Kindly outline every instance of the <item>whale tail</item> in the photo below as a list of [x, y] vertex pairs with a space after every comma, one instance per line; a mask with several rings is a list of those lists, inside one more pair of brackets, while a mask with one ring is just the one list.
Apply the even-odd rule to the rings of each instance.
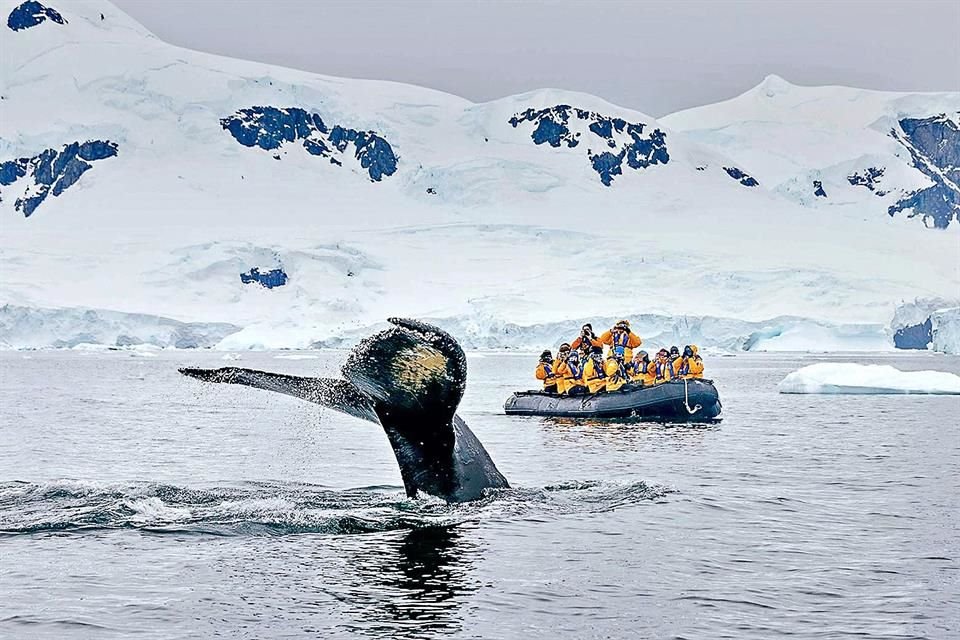
[[216, 369], [184, 368], [178, 369], [181, 374], [207, 382], [217, 383], [238, 384], [289, 395], [379, 424], [379, 420], [370, 401], [347, 380], [302, 377], [234, 367], [225, 367]]
[[341, 371], [345, 379], [307, 378], [232, 367], [216, 369], [183, 368], [180, 373], [208, 382], [239, 384], [290, 395], [363, 419], [378, 423], [383, 427], [397, 459], [407, 494], [412, 497], [421, 491], [455, 502], [478, 499], [486, 488], [508, 487], [507, 481], [499, 472], [477, 438], [455, 413], [466, 385], [466, 357], [456, 340], [439, 328], [416, 320], [390, 318], [392, 327], [363, 340], [349, 356]]

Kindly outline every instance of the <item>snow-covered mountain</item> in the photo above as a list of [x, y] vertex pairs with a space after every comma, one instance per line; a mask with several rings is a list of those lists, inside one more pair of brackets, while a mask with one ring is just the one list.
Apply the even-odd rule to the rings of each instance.
[[[478, 104], [441, 92], [395, 83], [334, 78], [190, 51], [168, 45], [104, 0], [0, 1], [0, 188], [0, 302], [15, 305], [19, 334], [28, 309], [104, 309], [204, 323], [221, 322], [243, 327], [230, 345], [301, 346], [395, 315], [490, 318], [493, 323], [539, 324], [595, 315], [685, 314], [755, 321], [784, 315], [837, 323], [887, 323], [900, 300], [954, 296], [958, 286], [958, 226], [940, 208], [956, 187], [956, 118], [960, 94], [880, 94], [840, 88], [786, 90], [821, 94], [829, 125], [813, 128], [802, 99], [761, 106], [767, 133], [755, 131], [757, 114], [741, 107], [786, 84], [774, 79], [730, 102], [658, 120], [584, 94], [548, 89]], [[931, 231], [919, 220], [886, 213], [893, 204], [948, 229]], [[828, 197], [801, 197], [799, 184], [818, 180]]]
[[698, 141], [722, 151], [753, 172], [761, 184], [807, 207], [831, 207], [837, 204], [857, 204], [867, 211], [918, 217], [928, 226], [942, 228], [960, 224], [960, 99], [956, 93], [926, 94], [892, 93], [840, 87], [799, 87], [771, 74], [755, 88], [731, 100], [675, 113], [663, 119], [664, 123]]

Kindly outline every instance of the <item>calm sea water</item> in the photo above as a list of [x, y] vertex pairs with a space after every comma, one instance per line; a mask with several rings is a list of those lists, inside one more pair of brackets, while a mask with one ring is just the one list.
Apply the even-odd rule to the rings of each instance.
[[471, 505], [405, 499], [393, 454], [379, 428], [287, 397], [238, 387], [210, 386], [177, 375], [176, 366], [247, 366], [304, 375], [334, 375], [346, 353], [256, 353], [228, 363], [220, 353], [164, 353], [152, 358], [124, 352], [0, 353], [0, 638], [301, 638], [305, 637], [474, 638], [960, 638], [960, 485], [960, 397], [785, 396], [775, 386], [789, 370], [821, 360], [889, 363], [907, 370], [932, 368], [960, 372], [960, 359], [926, 354], [880, 356], [749, 355], [707, 358], [708, 374], [716, 380], [724, 406], [723, 422], [709, 425], [593, 424], [502, 416], [501, 403], [512, 389], [530, 387], [534, 356], [470, 356], [468, 392], [460, 411], [514, 487]]

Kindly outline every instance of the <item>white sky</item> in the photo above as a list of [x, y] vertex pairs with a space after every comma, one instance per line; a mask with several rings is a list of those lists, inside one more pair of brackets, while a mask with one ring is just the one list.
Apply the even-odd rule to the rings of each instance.
[[877, 89], [915, 91], [960, 90], [960, 0], [837, 0], [832, 2], [769, 0], [536, 1], [490, 0], [112, 0], [165, 41], [190, 48], [339, 76], [393, 80], [431, 87], [481, 102], [546, 86], [583, 91], [655, 116], [732, 97], [760, 82], [765, 75], [773, 72], [799, 85], [839, 84]]

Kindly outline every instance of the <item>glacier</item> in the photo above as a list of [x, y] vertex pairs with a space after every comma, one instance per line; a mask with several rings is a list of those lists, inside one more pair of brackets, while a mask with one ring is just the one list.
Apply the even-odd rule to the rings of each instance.
[[232, 333], [241, 329], [228, 323], [200, 323], [182, 322], [157, 316], [82, 308], [60, 309], [35, 309], [6, 304], [0, 306], [0, 348], [11, 349], [72, 348], [85, 345], [98, 345], [118, 347], [131, 347], [146, 345], [163, 348], [209, 348], [215, 346]]
[[[276, 347], [307, 346], [354, 334], [392, 315], [425, 316], [458, 328], [477, 348], [536, 347], [585, 318], [650, 318], [646, 336], [672, 342], [699, 340], [718, 349], [893, 349], [892, 316], [904, 299], [953, 299], [958, 288], [958, 228], [948, 202], [956, 181], [954, 128], [960, 93], [903, 94], [836, 87], [799, 87], [773, 77], [734, 100], [658, 118], [582, 93], [546, 88], [479, 104], [433, 90], [390, 82], [336, 78], [186, 50], [167, 44], [105, 0], [44, 3], [64, 19], [0, 33], [0, 303], [23, 309], [98, 310], [203, 324], [226, 323], [238, 330], [203, 344]], [[32, 342], [24, 324], [9, 345], [68, 344], [87, 329], [47, 333], [39, 322]], [[943, 315], [926, 342], [933, 349], [950, 343], [951, 315]], [[847, 179], [883, 169], [872, 191]], [[86, 141], [114, 151], [108, 156], [84, 159]], [[0, 0], [0, 15], [10, 16], [22, 3]], [[888, 208], [916, 196], [915, 204], [889, 216]], [[92, 337], [113, 345], [120, 331]], [[910, 324], [924, 324], [944, 303]], [[47, 193], [26, 215], [27, 201]]]
[[931, 348], [935, 351], [955, 355], [960, 355], [960, 306], [935, 311], [930, 317], [931, 331]]
[[[932, 228], [943, 229], [960, 223], [960, 107], [956, 93], [924, 94], [883, 92], [843, 87], [805, 87], [794, 85], [775, 75], [769, 75], [760, 85], [740, 96], [724, 102], [693, 108], [663, 117], [663, 124], [727, 154], [751, 170], [758, 180], [802, 205], [819, 207], [856, 203], [868, 210], [916, 217]], [[814, 183], [814, 199], [800, 186]]]

